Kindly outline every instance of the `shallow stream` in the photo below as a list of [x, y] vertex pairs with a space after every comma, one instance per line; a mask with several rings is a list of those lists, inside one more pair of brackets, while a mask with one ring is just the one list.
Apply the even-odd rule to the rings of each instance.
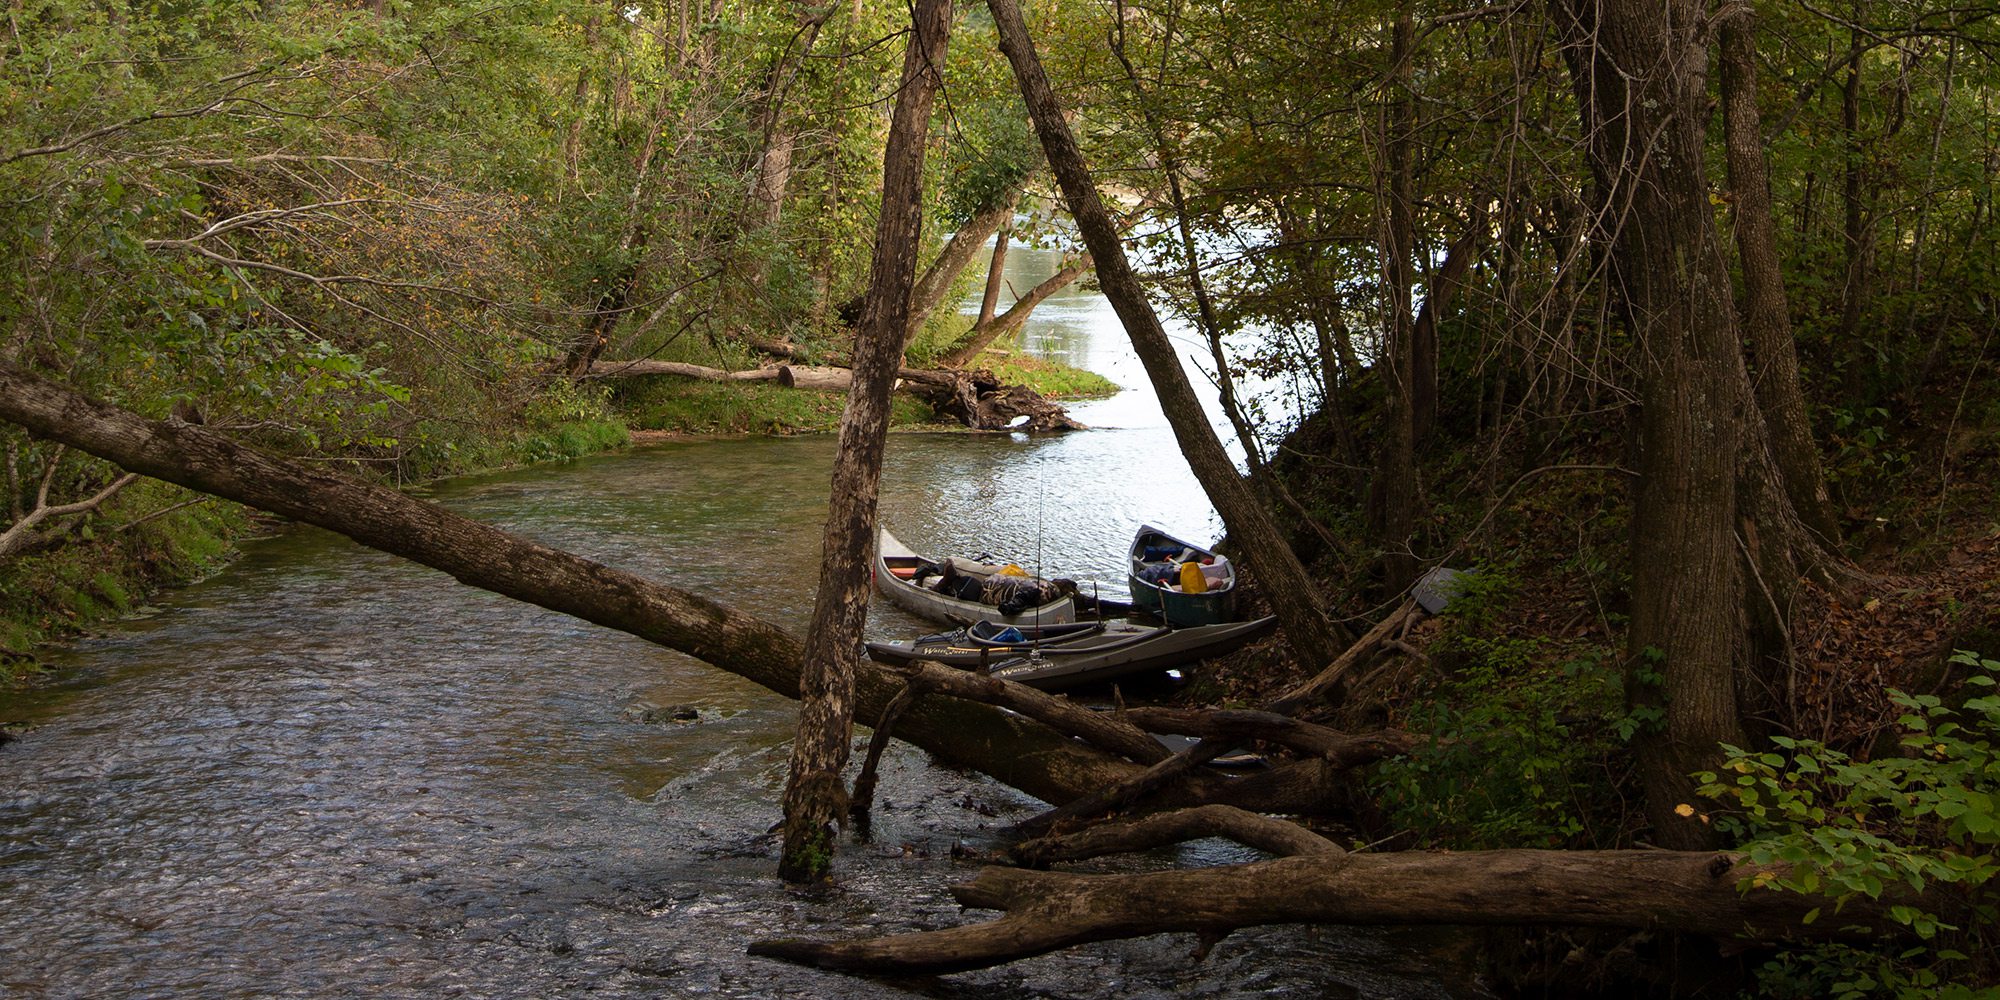
[[[945, 891], [976, 869], [952, 852], [990, 848], [997, 829], [1036, 804], [985, 777], [935, 767], [921, 751], [898, 745], [887, 761], [872, 843], [846, 847], [837, 894], [814, 900], [780, 888], [770, 839], [794, 715], [792, 703], [696, 661], [620, 634], [494, 596], [323, 532], [301, 529], [251, 543], [232, 569], [53, 657], [64, 682], [0, 705], [0, 721], [26, 726], [22, 739], [0, 748], [0, 997], [209, 997], [924, 996], [947, 997], [1415, 997], [1480, 995], [1440, 961], [1436, 936], [1285, 927], [1239, 932], [1197, 963], [1187, 934], [1087, 947], [983, 972], [890, 984], [745, 957], [752, 937], [947, 926], [967, 920]], [[1122, 592], [1119, 555], [1140, 519], [1206, 540], [1214, 521], [1101, 297], [1075, 292], [1053, 300], [1027, 334], [1029, 349], [1064, 356], [1139, 389], [1075, 411], [1099, 430], [1041, 439], [912, 433], [892, 440], [882, 519], [915, 548], [943, 553], [983, 549]], [[441, 485], [431, 495], [455, 510], [799, 627], [808, 617], [833, 446], [829, 438], [685, 442]], [[1250, 853], [1208, 841], [1139, 861], [1159, 865], [1249, 860]], [[870, 632], [901, 637], [922, 626], [879, 602]], [[1015, 252], [1023, 289], [1050, 255]]]

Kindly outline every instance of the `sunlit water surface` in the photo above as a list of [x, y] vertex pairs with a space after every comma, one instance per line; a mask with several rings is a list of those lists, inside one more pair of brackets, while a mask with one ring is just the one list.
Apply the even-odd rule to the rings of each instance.
[[[872, 842], [843, 849], [839, 893], [816, 900], [780, 888], [770, 838], [794, 714], [791, 703], [716, 669], [629, 637], [456, 584], [445, 576], [310, 529], [247, 544], [245, 557], [221, 577], [166, 597], [163, 608], [52, 656], [67, 682], [0, 705], [0, 720], [26, 727], [22, 739], [0, 748], [0, 997], [292, 997], [819, 996], [1056, 997], [1477, 996], [1413, 937], [1293, 926], [1238, 932], [1198, 963], [1187, 934], [1086, 947], [982, 972], [887, 984], [745, 957], [748, 941], [769, 934], [837, 935], [946, 926], [989, 915], [961, 912], [945, 889], [975, 872], [953, 847], [991, 848], [999, 827], [1037, 804], [978, 775], [945, 770], [901, 744], [888, 755]], [[882, 519], [918, 549], [991, 552], [1122, 591], [1120, 554], [1138, 520], [1209, 538], [1215, 522], [1101, 296], [1072, 292], [1051, 302], [1026, 345], [1103, 371], [1135, 390], [1075, 411], [1098, 430], [1042, 439], [932, 434], [896, 436], [885, 473]], [[431, 495], [459, 512], [725, 601], [796, 630], [809, 614], [833, 445], [826, 437], [681, 443], [442, 485]], [[1243, 850], [1209, 841], [1141, 859], [1139, 866], [1248, 861]], [[879, 605], [870, 632], [903, 636], [921, 624]], [[694, 708], [690, 721], [647, 721], [646, 706]], [[1016, 252], [1019, 288], [1051, 255]]]

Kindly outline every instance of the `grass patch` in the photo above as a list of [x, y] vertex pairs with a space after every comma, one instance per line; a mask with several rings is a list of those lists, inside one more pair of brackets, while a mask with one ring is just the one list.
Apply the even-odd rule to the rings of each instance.
[[1120, 391], [1120, 387], [1097, 373], [1026, 355], [1014, 354], [1003, 356], [981, 355], [979, 362], [988, 365], [1002, 383], [1024, 385], [1051, 399], [1095, 399], [1109, 397]]
[[[767, 382], [710, 382], [669, 377], [648, 377], [623, 380], [613, 395], [613, 405], [633, 428], [693, 434], [792, 434], [837, 431], [846, 401], [845, 393], [783, 388]], [[927, 404], [900, 393], [892, 398], [891, 427], [915, 427], [937, 425], [937, 416]]]

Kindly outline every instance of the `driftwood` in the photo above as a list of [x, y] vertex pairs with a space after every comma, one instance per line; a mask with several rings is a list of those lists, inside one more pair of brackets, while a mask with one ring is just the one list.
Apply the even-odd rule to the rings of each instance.
[[1366, 660], [1404, 629], [1422, 617], [1425, 612], [1414, 598], [1405, 600], [1396, 610], [1361, 637], [1332, 661], [1315, 676], [1274, 701], [1269, 707], [1272, 712], [1289, 715], [1315, 702], [1329, 699], [1336, 700], [1343, 687], [1347, 674], [1356, 666]]
[[1001, 707], [1035, 720], [1054, 729], [1147, 765], [1171, 756], [1165, 747], [1146, 733], [1118, 716], [1091, 710], [1064, 698], [1003, 678], [950, 668], [933, 662], [919, 661], [905, 665], [887, 668], [904, 674], [913, 689], [922, 693], [939, 693]]
[[904, 378], [911, 383], [910, 390], [923, 398], [939, 412], [957, 419], [966, 426], [983, 430], [1016, 430], [1030, 432], [1085, 429], [1083, 425], [1069, 418], [1064, 408], [1026, 387], [1002, 385], [991, 372], [981, 370], [965, 371], [930, 371], [913, 374], [905, 369]]
[[1397, 632], [1424, 612], [1413, 598], [1349, 647], [1315, 677], [1273, 702], [1265, 712], [1181, 713], [1159, 709], [1137, 710], [1135, 717], [1150, 718], [1167, 727], [1165, 731], [1201, 736], [1198, 742], [1170, 758], [1153, 763], [1145, 771], [1072, 800], [1015, 825], [1016, 831], [1028, 835], [1042, 834], [1062, 824], [1120, 809], [1198, 773], [1196, 768], [1228, 752], [1238, 742], [1247, 738], [1267, 738], [1322, 759], [1335, 772], [1407, 751], [1414, 742], [1406, 733], [1381, 733], [1358, 738], [1288, 718], [1291, 714], [1332, 692], [1348, 670], [1371, 655]]
[[[954, 418], [967, 427], [982, 430], [1017, 430], [1031, 432], [1084, 429], [1083, 425], [1069, 418], [1064, 408], [1026, 387], [1002, 385], [989, 371], [926, 370], [905, 368], [898, 373], [902, 388], [921, 397], [941, 414]], [[845, 391], [851, 382], [850, 369], [821, 366], [779, 366], [779, 383], [789, 387]]]
[[1125, 806], [1190, 774], [1195, 768], [1228, 752], [1233, 741], [1217, 739], [1202, 739], [1193, 745], [1151, 765], [1143, 772], [1071, 800], [1062, 805], [1016, 824], [1015, 832], [1026, 835], [1039, 835], [1065, 823], [1104, 813]]
[[1546, 925], [1570, 925], [1692, 932], [1720, 937], [1851, 936], [1852, 925], [1880, 927], [1893, 891], [1880, 900], [1854, 899], [1834, 918], [1803, 924], [1809, 910], [1833, 907], [1828, 898], [1781, 891], [1737, 888], [1762, 869], [1728, 853], [1637, 850], [1584, 852], [1505, 850], [1456, 853], [1407, 852], [1376, 855], [1324, 852], [1244, 865], [1137, 875], [1080, 875], [1005, 868], [986, 868], [970, 883], [954, 887], [953, 896], [966, 907], [1007, 911], [1005, 917], [988, 923], [854, 941], [760, 940], [750, 945], [750, 953], [827, 968], [881, 975], [939, 974], [991, 966], [1079, 944], [1169, 932], [1216, 933], [1274, 923]]
[[1416, 737], [1400, 731], [1385, 730], [1359, 735], [1351, 735], [1275, 713], [1250, 710], [1205, 710], [1156, 707], [1144, 707], [1127, 710], [1127, 720], [1148, 732], [1179, 734], [1226, 741], [1263, 740], [1346, 767], [1353, 767], [1409, 752], [1422, 742]]
[[1170, 844], [1211, 837], [1222, 837], [1277, 856], [1345, 853], [1338, 845], [1296, 824], [1229, 806], [1211, 805], [1144, 816], [1123, 822], [1102, 824], [1072, 834], [1051, 836], [1017, 843], [1007, 853], [1023, 865], [1042, 869], [1057, 861], [1074, 861], [1111, 854], [1146, 850]]

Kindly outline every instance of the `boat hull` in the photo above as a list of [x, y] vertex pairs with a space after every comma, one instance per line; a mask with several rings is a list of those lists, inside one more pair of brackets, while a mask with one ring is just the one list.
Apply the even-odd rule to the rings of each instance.
[[[1185, 542], [1148, 525], [1140, 527], [1128, 557], [1128, 583], [1134, 609], [1155, 616], [1173, 627], [1212, 625], [1235, 621], [1235, 570], [1213, 551]], [[1222, 575], [1210, 584], [1210, 589], [1201, 593], [1187, 593], [1146, 580], [1140, 574], [1143, 568], [1161, 562], [1144, 558], [1149, 551], [1175, 548], [1212, 560], [1223, 567]]]
[[[1011, 615], [1003, 615], [995, 606], [956, 598], [933, 591], [912, 581], [908, 572], [923, 564], [937, 564], [910, 550], [885, 529], [878, 529], [878, 544], [874, 576], [875, 588], [894, 604], [917, 616], [947, 624], [962, 625], [984, 619], [1019, 625], [1058, 624], [1076, 621], [1075, 603], [1069, 596]], [[984, 578], [998, 568], [955, 559], [954, 564], [962, 575]]]

